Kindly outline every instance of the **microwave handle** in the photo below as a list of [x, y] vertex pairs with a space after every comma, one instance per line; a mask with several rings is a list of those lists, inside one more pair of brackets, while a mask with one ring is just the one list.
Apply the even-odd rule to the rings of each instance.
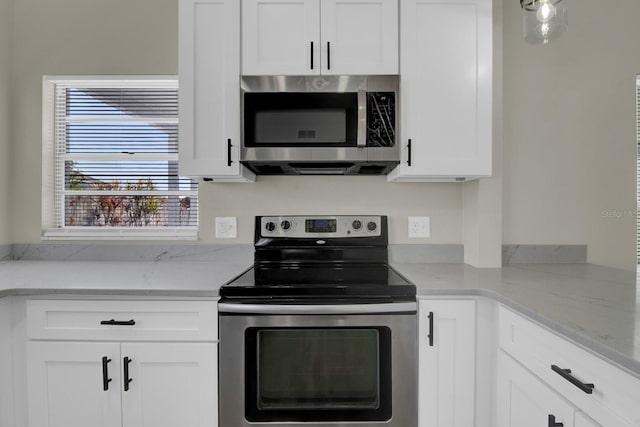
[[357, 92], [358, 110], [358, 119], [357, 142], [357, 147], [366, 147], [367, 119], [367, 94], [365, 90], [360, 90]]

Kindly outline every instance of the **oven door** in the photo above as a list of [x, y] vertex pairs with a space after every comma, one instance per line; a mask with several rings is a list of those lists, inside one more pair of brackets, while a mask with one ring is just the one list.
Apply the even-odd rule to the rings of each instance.
[[222, 427], [286, 424], [292, 426], [325, 423], [336, 425], [411, 427], [417, 424], [417, 364], [415, 303], [342, 306], [293, 306], [220, 304], [220, 350], [219, 366], [220, 422]]

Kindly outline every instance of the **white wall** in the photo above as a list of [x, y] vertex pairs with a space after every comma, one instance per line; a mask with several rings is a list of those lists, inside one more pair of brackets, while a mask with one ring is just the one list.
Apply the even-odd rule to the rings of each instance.
[[503, 227], [504, 243], [511, 244], [573, 243], [588, 245], [588, 260], [594, 263], [630, 269], [635, 269], [636, 172], [635, 77], [640, 71], [640, 27], [636, 24], [640, 11], [640, 3], [636, 0], [581, 0], [569, 2], [569, 33], [545, 46], [528, 45], [523, 42], [519, 1], [504, 1], [504, 220]]
[[[19, 166], [13, 176], [14, 182], [20, 182], [23, 190], [16, 196], [14, 238], [16, 243], [38, 242], [40, 238], [41, 150], [41, 78], [45, 74], [177, 74], [177, 0], [20, 0], [15, 2], [15, 66], [17, 70], [13, 84], [16, 89], [16, 141], [14, 160]], [[229, 184], [202, 184], [201, 189], [201, 239], [206, 242], [214, 241], [213, 217], [222, 215], [237, 216], [239, 220], [239, 239], [227, 243], [252, 243], [253, 215], [274, 213], [377, 213], [392, 215], [392, 241], [406, 243], [406, 217], [410, 215], [431, 215], [433, 238], [420, 242], [443, 243], [461, 243], [461, 184], [389, 184], [384, 177], [261, 177], [255, 185]]]
[[[253, 217], [258, 214], [307, 214], [311, 213], [326, 214], [389, 214], [390, 228], [390, 240], [395, 243], [429, 242], [434, 243], [461, 243], [461, 186], [457, 184], [404, 184], [386, 183], [386, 177], [306, 177], [260, 177], [255, 184], [205, 184], [200, 187], [201, 201], [201, 227], [202, 235], [212, 239], [214, 232], [213, 217], [218, 216], [238, 216], [241, 242], [253, 242]], [[407, 239], [407, 217], [425, 214], [431, 215], [432, 239]]]
[[10, 87], [9, 80], [11, 57], [10, 45], [12, 24], [11, 17], [11, 0], [0, 0], [0, 245], [11, 243], [10, 226], [11, 199], [10, 192], [10, 140], [9, 125], [10, 121], [9, 112], [9, 103], [10, 99], [9, 92]]
[[503, 163], [502, 159], [503, 147], [502, 127], [503, 107], [503, 67], [502, 62], [503, 50], [502, 46], [503, 32], [503, 0], [493, 0], [493, 79], [492, 84], [493, 142], [492, 177], [468, 182], [463, 185], [463, 220], [462, 235], [464, 247], [464, 262], [473, 266], [485, 268], [498, 267], [502, 266], [502, 203]]
[[[485, 183], [459, 184], [388, 184], [383, 177], [261, 177], [254, 185], [202, 184], [201, 197], [201, 239], [206, 242], [214, 242], [213, 223], [214, 216], [239, 216], [240, 239], [222, 243], [251, 243], [252, 217], [258, 214], [285, 213], [384, 213], [392, 216], [392, 243], [465, 243], [480, 266], [486, 245], [501, 241], [508, 244], [588, 244], [590, 262], [632, 269], [635, 265], [635, 218], [624, 213], [635, 212], [635, 115], [634, 92], [635, 73], [640, 71], [639, 49], [640, 29], [633, 20], [640, 15], [640, 1], [628, 0], [610, 1], [604, 14], [597, 15], [601, 0], [583, 0], [570, 2], [570, 32], [548, 46], [530, 46], [523, 42], [519, 1], [504, 1], [503, 39], [495, 44], [504, 43], [503, 97], [504, 125], [497, 130], [503, 133], [503, 175]], [[41, 145], [41, 77], [46, 74], [176, 74], [177, 70], [177, 0], [15, 0], [13, 19], [13, 109], [12, 182], [21, 184], [13, 199], [13, 242], [30, 243], [40, 241]], [[405, 235], [407, 215], [431, 215], [433, 239], [409, 241]], [[607, 216], [622, 213], [621, 219]]]

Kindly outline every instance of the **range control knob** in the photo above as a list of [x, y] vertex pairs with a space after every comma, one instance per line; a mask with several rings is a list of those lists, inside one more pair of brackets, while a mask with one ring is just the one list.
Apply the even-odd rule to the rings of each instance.
[[367, 227], [368, 230], [371, 231], [375, 231], [377, 227], [377, 224], [375, 222], [371, 221], [372, 222], [368, 222]]
[[354, 230], [358, 230], [361, 229], [362, 225], [362, 222], [359, 220], [354, 220], [352, 223], [352, 227]]
[[265, 224], [265, 227], [267, 231], [272, 232], [276, 229], [276, 225], [275, 223], [270, 221]]
[[289, 230], [291, 227], [291, 222], [287, 220], [283, 220], [280, 225], [283, 230]]

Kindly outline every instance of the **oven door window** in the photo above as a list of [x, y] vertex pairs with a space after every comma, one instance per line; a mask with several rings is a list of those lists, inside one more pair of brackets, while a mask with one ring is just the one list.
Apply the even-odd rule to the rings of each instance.
[[391, 418], [391, 377], [390, 330], [385, 327], [369, 328], [275, 328], [269, 329], [251, 328], [246, 331], [247, 356], [246, 361], [246, 416], [249, 421], [385, 421]]

